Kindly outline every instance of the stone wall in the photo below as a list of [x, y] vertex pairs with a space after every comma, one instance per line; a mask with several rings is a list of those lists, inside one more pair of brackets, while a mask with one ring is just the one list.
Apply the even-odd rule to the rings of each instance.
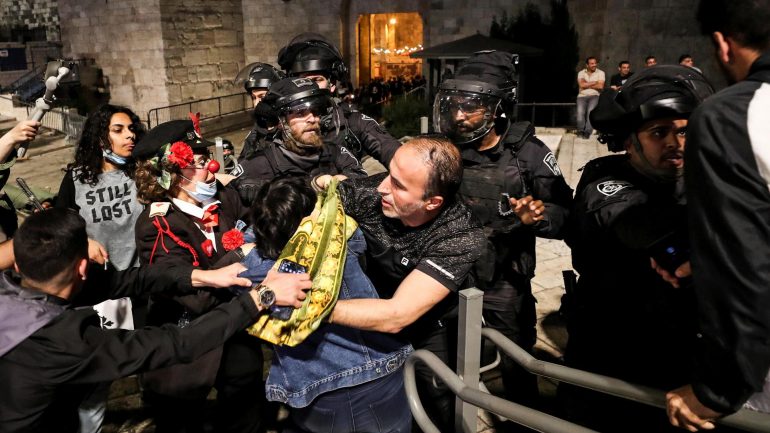
[[123, 0], [119, 2], [98, 0], [58, 0], [61, 20], [61, 31], [64, 55], [73, 58], [93, 58], [96, 67], [102, 68], [112, 103], [130, 106], [144, 119], [149, 109], [169, 105], [169, 97], [166, 85], [166, 66], [164, 57], [159, 0]]
[[333, 0], [321, 2], [314, 0], [266, 0], [261, 2], [243, 1], [244, 50], [246, 63], [260, 61], [276, 64], [277, 53], [293, 36], [306, 31], [321, 33], [339, 45], [351, 70], [351, 78], [356, 84], [358, 57], [358, 23], [361, 16], [367, 14], [398, 12], [419, 12], [424, 20], [424, 46], [436, 45], [480, 32], [487, 34], [494, 15], [500, 16], [504, 10], [512, 9], [512, 4], [525, 3], [520, 0], [474, 0], [397, 0], [386, 2], [378, 0]]
[[51, 41], [60, 41], [59, 26], [59, 21], [60, 17], [57, 11], [57, 0], [0, 0], [0, 21], [3, 27], [21, 27], [29, 29], [44, 28], [46, 35], [46, 40]]
[[341, 43], [341, 6], [346, 0], [330, 0], [326, 1], [312, 0], [264, 0], [262, 1], [243, 1], [243, 15], [244, 49], [246, 63], [257, 61], [270, 63], [277, 66], [277, 55], [279, 50], [298, 34], [305, 32], [314, 32], [322, 34], [337, 44]]
[[165, 79], [169, 102], [175, 103], [237, 93], [241, 89], [235, 89], [232, 82], [239, 70], [244, 64], [244, 41], [243, 22], [241, 1], [215, 0], [202, 1], [176, 0], [160, 0], [163, 57], [166, 63]]
[[[238, 92], [231, 82], [241, 67], [250, 62], [261, 61], [276, 64], [278, 50], [297, 34], [310, 30], [325, 35], [339, 46], [351, 71], [353, 82], [357, 84], [359, 18], [366, 14], [397, 12], [418, 12], [423, 20], [423, 46], [433, 46], [477, 33], [487, 34], [493, 17], [515, 17], [527, 0], [396, 0], [385, 2], [378, 0], [260, 0], [125, 0], [118, 2], [95, 0], [58, 0], [64, 54], [70, 57], [93, 57], [108, 79], [113, 102], [129, 105], [142, 114], [151, 108], [192, 100]], [[579, 36], [581, 59], [591, 54], [599, 57], [607, 74], [615, 73], [617, 61], [628, 59], [637, 70], [647, 54], [654, 53], [662, 63], [674, 63], [680, 53], [689, 52], [708, 77], [719, 83], [721, 78], [713, 58], [710, 41], [699, 34], [694, 17], [697, 0], [570, 0], [568, 4]], [[547, 15], [550, 1], [536, 0], [535, 4]]]
[[[590, 55], [600, 58], [600, 67], [609, 75], [617, 73], [617, 63], [622, 60], [630, 60], [633, 70], [641, 70], [644, 66], [644, 58], [650, 55], [656, 56], [659, 64], [677, 64], [679, 55], [687, 53], [694, 57], [695, 65], [701, 69], [706, 77], [718, 87], [723, 87], [726, 83], [714, 57], [712, 44], [707, 37], [701, 35], [695, 15], [698, 0], [571, 0], [568, 4], [579, 35], [580, 58], [584, 59]], [[576, 70], [583, 67], [581, 59], [580, 65], [576, 65]]]

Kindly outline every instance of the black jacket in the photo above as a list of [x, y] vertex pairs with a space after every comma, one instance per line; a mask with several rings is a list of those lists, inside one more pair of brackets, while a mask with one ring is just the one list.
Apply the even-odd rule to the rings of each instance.
[[[494, 286], [499, 280], [512, 280], [509, 271], [528, 280], [535, 275], [535, 236], [560, 239], [572, 200], [572, 190], [565, 182], [555, 157], [545, 144], [534, 136], [534, 128], [528, 121], [511, 124], [506, 134], [495, 148], [481, 152], [473, 148], [464, 148], [462, 152], [464, 168], [463, 180], [460, 190], [463, 200], [472, 208], [474, 215], [483, 223], [488, 241], [487, 253], [476, 265], [477, 284], [482, 288]], [[544, 202], [546, 207], [545, 219], [527, 227], [512, 213], [506, 197], [519, 198], [529, 195]]]
[[690, 235], [693, 249], [692, 266], [698, 305], [700, 336], [697, 347], [693, 386], [697, 398], [709, 407], [720, 412], [736, 411], [752, 393], [760, 390], [770, 367], [770, 201], [768, 161], [760, 156], [768, 148], [767, 133], [770, 74], [770, 52], [766, 52], [752, 66], [748, 78], [710, 97], [691, 116], [688, 127], [688, 141], [685, 155], [687, 195], [690, 221]]
[[[108, 298], [117, 298], [134, 295], [146, 290], [157, 291], [173, 286], [180, 290], [190, 290], [190, 266], [155, 268], [134, 268], [120, 272], [104, 272], [94, 267], [82, 292], [70, 305], [63, 299], [41, 295], [46, 301], [68, 306], [60, 314], [0, 358], [0, 380], [5, 390], [0, 395], [0, 432], [77, 432], [79, 424], [77, 409], [90, 385], [110, 381], [139, 372], [190, 361], [221, 345], [223, 341], [252, 322], [258, 315], [254, 302], [246, 295], [233, 302], [221, 306], [184, 329], [171, 326], [156, 328], [150, 327], [134, 331], [101, 329], [99, 315], [91, 308], [75, 308], [76, 303], [84, 302], [88, 304]], [[15, 296], [7, 290], [0, 298], [1, 303], [4, 296]]]
[[[662, 239], [668, 242], [670, 234], [686, 234], [684, 204], [678, 195], [675, 183], [661, 184], [647, 179], [631, 166], [626, 155], [613, 155], [592, 160], [586, 165], [577, 188], [574, 205], [568, 224], [567, 242], [572, 250], [573, 266], [580, 276], [575, 290], [569, 296], [567, 363], [571, 366], [663, 389], [685, 384], [688, 379], [689, 362], [694, 336], [694, 301], [691, 288], [674, 289], [651, 268], [650, 260]], [[687, 247], [671, 244], [679, 249]]]
[[340, 119], [339, 133], [329, 125], [323, 127], [325, 140], [347, 149], [352, 152], [359, 161], [364, 155], [369, 155], [380, 161], [387, 169], [393, 156], [402, 143], [392, 136], [372, 118], [357, 111], [348, 112], [337, 106], [335, 115]]
[[279, 137], [275, 137], [272, 142], [263, 141], [258, 151], [250, 158], [241, 160], [243, 173], [230, 183], [237, 190], [243, 202], [248, 204], [252, 202], [262, 185], [278, 177], [312, 177], [323, 174], [341, 174], [351, 178], [357, 178], [366, 177], [366, 173], [363, 169], [358, 159], [346, 147], [324, 142], [319, 156], [314, 159], [291, 159], [283, 152], [289, 152], [282, 147], [282, 141]]
[[[216, 198], [221, 201], [219, 208], [219, 224], [214, 228], [216, 247], [211, 256], [207, 255], [202, 246], [206, 238], [191, 217], [181, 211], [172, 203], [164, 216], [150, 217], [153, 207], [147, 205], [137, 220], [135, 231], [137, 249], [142, 266], [194, 265], [201, 269], [210, 269], [232, 263], [233, 253], [228, 253], [222, 244], [222, 235], [233, 228], [238, 220], [245, 220], [246, 209], [242, 205], [235, 190], [218, 184], [218, 191]], [[207, 311], [216, 305], [231, 298], [230, 292], [200, 290], [193, 294], [180, 294], [176, 296], [162, 294], [153, 296], [152, 302], [147, 319], [149, 324], [156, 325], [171, 322], [176, 323], [186, 309], [194, 317]], [[160, 237], [155, 222], [165, 229], [167, 224], [170, 231], [180, 240], [188, 245], [195, 251], [195, 255], [187, 248], [180, 245], [169, 235], [164, 234]], [[197, 265], [193, 262], [197, 259]]]

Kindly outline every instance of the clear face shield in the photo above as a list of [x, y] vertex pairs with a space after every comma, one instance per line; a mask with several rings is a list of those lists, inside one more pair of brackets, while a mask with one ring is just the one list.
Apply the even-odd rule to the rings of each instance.
[[435, 132], [443, 134], [450, 138], [455, 144], [464, 144], [484, 136], [494, 125], [495, 114], [501, 101], [501, 97], [458, 90], [440, 90], [435, 99], [433, 109], [433, 121]]
[[318, 141], [305, 136], [315, 131], [319, 139], [326, 131], [330, 130], [339, 133], [340, 121], [333, 99], [327, 95], [315, 95], [295, 101], [286, 106], [281, 108], [279, 118], [282, 125], [284, 138], [300, 148], [319, 148]]

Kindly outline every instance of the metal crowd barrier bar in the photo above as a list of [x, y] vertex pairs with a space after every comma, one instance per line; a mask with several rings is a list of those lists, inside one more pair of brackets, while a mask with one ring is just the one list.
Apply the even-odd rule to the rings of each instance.
[[148, 111], [148, 129], [171, 120], [187, 119], [190, 112], [195, 113], [201, 112], [200, 120], [219, 117], [251, 109], [253, 106], [249, 96], [245, 92], [240, 93], [185, 102], [164, 107], [154, 108]]
[[[557, 109], [566, 109], [570, 110], [577, 105], [575, 102], [561, 103], [543, 103], [533, 102], [531, 103], [518, 103], [516, 106], [519, 111], [519, 118], [522, 119], [521, 109], [530, 109], [531, 111], [530, 120], [533, 125], [546, 126], [541, 123], [539, 123], [536, 115], [538, 107], [552, 110], [551, 111], [551, 121], [550, 126], [553, 127], [560, 126], [571, 127], [575, 127], [576, 120], [574, 115], [568, 111], [563, 117], [567, 118], [566, 124], [564, 120], [557, 122]], [[558, 126], [557, 123], [561, 123]]]
[[[656, 407], [666, 409], [665, 392], [645, 386], [637, 385], [618, 379], [588, 372], [536, 359], [531, 355], [496, 330], [486, 328], [481, 331], [481, 335], [491, 341], [516, 362], [532, 373], [593, 390]], [[770, 414], [747, 410], [742, 410], [736, 413], [717, 420], [719, 424], [755, 433], [770, 433]]]
[[[486, 338], [531, 373], [659, 408], [665, 408], [665, 392], [645, 386], [637, 385], [615, 378], [600, 375], [537, 359], [496, 330], [481, 327], [483, 292], [474, 288], [461, 291], [458, 332], [457, 374], [434, 355], [426, 350], [417, 350], [407, 361], [405, 367], [405, 387], [413, 417], [425, 433], [440, 433], [426, 413], [419, 399], [416, 383], [415, 364], [421, 361], [433, 371], [436, 378], [445, 384], [457, 396], [455, 427], [457, 432], [472, 433], [476, 431], [477, 407], [486, 410], [533, 429], [545, 432], [589, 432], [592, 431], [567, 421], [488, 394], [479, 389], [479, 373], [481, 337]], [[754, 433], [770, 433], [770, 414], [741, 409], [736, 413], [717, 420], [718, 424]]]
[[[590, 433], [594, 431], [533, 409], [488, 394], [478, 389], [478, 382], [475, 387], [466, 386], [459, 377], [437, 357], [427, 350], [422, 349], [414, 352], [407, 360], [405, 366], [405, 387], [413, 417], [424, 433], [442, 433], [431, 421], [420, 401], [417, 391], [415, 372], [415, 366], [418, 362], [422, 362], [434, 372], [459, 399], [472, 405], [500, 415], [508, 419], [515, 420], [528, 427], [542, 432], [563, 433]], [[474, 409], [471, 429], [457, 430], [466, 433], [474, 433], [476, 429], [476, 412]]]

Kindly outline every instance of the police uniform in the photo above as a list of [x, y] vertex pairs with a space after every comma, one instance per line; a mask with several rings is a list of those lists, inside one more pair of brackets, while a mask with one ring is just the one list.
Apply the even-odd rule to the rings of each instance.
[[[674, 182], [663, 183], [654, 181], [644, 176], [631, 166], [626, 155], [613, 155], [592, 160], [586, 165], [576, 192], [575, 205], [569, 220], [567, 242], [572, 249], [573, 265], [580, 276], [575, 291], [569, 295], [568, 324], [569, 339], [565, 356], [568, 366], [603, 374], [661, 389], [672, 389], [687, 383], [695, 323], [692, 308], [695, 301], [690, 287], [674, 289], [651, 268], [650, 257], [655, 255], [660, 243], [666, 241], [669, 248], [685, 248], [682, 241], [674, 240], [673, 235], [686, 233], [685, 207]], [[646, 414], [645, 409], [623, 401], [568, 387], [568, 413], [578, 422], [589, 422], [600, 431], [617, 429], [620, 418], [613, 418], [613, 413], [626, 421], [631, 417], [637, 425], [628, 431], [659, 431], [667, 426], [664, 413], [658, 409]], [[656, 426], [638, 424], [640, 417]]]
[[[359, 112], [346, 112], [335, 105], [335, 113], [323, 119], [322, 124], [325, 139], [345, 148], [352, 152], [359, 161], [365, 155], [372, 156], [387, 168], [395, 152], [400, 146], [400, 142], [385, 131], [374, 119]], [[338, 48], [325, 36], [315, 33], [302, 33], [293, 38], [278, 54], [278, 64], [291, 76], [299, 76], [305, 73], [318, 73], [326, 77], [331, 84], [347, 82], [348, 70], [342, 59], [342, 55]], [[340, 119], [339, 133], [331, 122], [332, 117]]]
[[283, 147], [281, 139], [276, 137], [273, 142], [263, 142], [257, 151], [249, 158], [241, 161], [243, 172], [238, 178], [234, 180], [233, 186], [238, 192], [244, 203], [251, 203], [262, 185], [273, 179], [286, 176], [311, 178], [323, 174], [337, 175], [341, 174], [351, 178], [366, 177], [366, 173], [363, 169], [358, 159], [346, 147], [323, 143], [320, 155], [309, 157], [300, 156], [295, 154]]
[[[303, 78], [286, 78], [273, 83], [262, 101], [255, 109], [255, 116], [266, 123], [281, 124], [281, 129], [257, 143], [256, 150], [248, 157], [241, 160], [242, 174], [232, 182], [245, 203], [251, 203], [262, 185], [275, 178], [283, 176], [310, 177], [325, 174], [335, 175], [340, 174], [353, 178], [367, 176], [359, 160], [345, 144], [336, 145], [330, 142], [324, 141], [319, 148], [313, 148], [306, 156], [290, 150], [292, 144], [297, 147], [314, 147], [296, 141], [289, 131], [290, 127], [287, 120], [288, 114], [292, 109], [312, 111], [317, 118], [319, 128], [337, 131], [339, 127], [338, 107], [333, 104], [329, 90], [320, 88], [311, 80]], [[340, 132], [339, 137], [351, 134]]]
[[[477, 286], [484, 291], [484, 315], [487, 325], [500, 331], [526, 350], [531, 350], [535, 342], [535, 299], [532, 294], [530, 281], [535, 272], [535, 237], [560, 238], [567, 218], [572, 197], [572, 191], [564, 180], [554, 155], [543, 142], [534, 137], [534, 127], [528, 122], [512, 123], [506, 134], [494, 148], [481, 152], [469, 146], [462, 149], [464, 172], [460, 192], [463, 198], [483, 224], [487, 242], [486, 254], [476, 263], [474, 270]], [[536, 378], [519, 367], [507, 357], [503, 357], [505, 376], [507, 397], [523, 403], [531, 403], [537, 392]], [[507, 198], [520, 198], [529, 195], [543, 201], [546, 207], [544, 219], [530, 226], [524, 225], [513, 213]]]
[[364, 156], [368, 155], [379, 161], [387, 169], [391, 160], [401, 143], [387, 132], [375, 119], [357, 111], [347, 111], [335, 106], [336, 114], [341, 120], [340, 131], [336, 132], [334, 128], [328, 126], [328, 122], [322, 125], [324, 133], [324, 139], [348, 150], [360, 161]]

